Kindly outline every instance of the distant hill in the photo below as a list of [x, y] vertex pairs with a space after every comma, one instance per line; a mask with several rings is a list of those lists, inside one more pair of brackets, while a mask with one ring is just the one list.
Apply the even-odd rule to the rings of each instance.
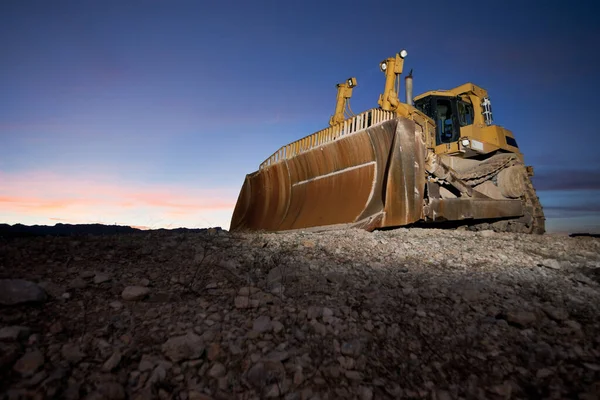
[[[0, 224], [0, 238], [30, 237], [35, 236], [71, 236], [94, 235], [107, 235], [148, 232], [150, 230], [143, 230], [126, 226], [95, 224], [65, 224], [59, 223], [53, 226], [39, 225], [30, 226], [19, 224], [12, 225], [4, 224]], [[193, 229], [184, 228], [166, 229], [151, 230], [153, 231], [186, 232], [201, 232], [205, 231], [209, 228]], [[221, 227], [210, 228], [211, 229], [221, 231]]]
[[18, 237], [41, 236], [68, 236], [91, 235], [107, 235], [129, 233], [142, 232], [142, 230], [127, 226], [92, 224], [65, 224], [59, 223], [53, 226], [39, 225], [30, 226], [19, 224], [12, 225], [4, 224], [0, 224], [0, 237]]

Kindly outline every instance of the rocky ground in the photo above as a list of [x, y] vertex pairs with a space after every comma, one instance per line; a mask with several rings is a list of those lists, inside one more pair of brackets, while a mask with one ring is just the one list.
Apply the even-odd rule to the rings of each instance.
[[600, 239], [587, 237], [541, 236], [427, 229], [400, 229], [370, 233], [356, 230], [319, 233], [233, 234], [218, 230], [202, 232], [150, 232], [109, 236], [24, 238], [0, 241], [0, 398], [123, 399], [356, 399], [419, 398], [431, 399], [598, 398], [600, 391]]

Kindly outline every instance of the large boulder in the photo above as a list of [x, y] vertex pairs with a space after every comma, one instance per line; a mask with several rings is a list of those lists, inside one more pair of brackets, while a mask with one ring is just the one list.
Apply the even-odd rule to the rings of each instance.
[[15, 305], [25, 303], [33, 303], [46, 301], [47, 297], [45, 291], [33, 282], [20, 279], [0, 279], [0, 304], [5, 305]]

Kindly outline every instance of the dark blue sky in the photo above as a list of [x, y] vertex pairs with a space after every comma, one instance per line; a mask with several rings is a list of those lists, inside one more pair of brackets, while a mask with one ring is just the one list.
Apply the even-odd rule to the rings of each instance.
[[[226, 226], [244, 176], [280, 146], [326, 126], [335, 102], [335, 84], [352, 75], [359, 80], [351, 102], [355, 113], [375, 106], [384, 82], [377, 63], [405, 47], [409, 52], [404, 71], [414, 69], [415, 94], [428, 90], [450, 88], [471, 81], [487, 89], [492, 99], [495, 122], [513, 131], [528, 163], [536, 169], [535, 183], [546, 210], [549, 231], [600, 230], [600, 161], [595, 146], [600, 130], [596, 124], [600, 33], [594, 2], [522, 1], [473, 2], [323, 1], [45, 1], [7, 0], [0, 2], [0, 201], [0, 221], [48, 223], [52, 220], [115, 222], [151, 226], [220, 224]], [[164, 198], [166, 202], [156, 205], [148, 198]], [[89, 208], [105, 210], [89, 217]], [[101, 187], [113, 194], [89, 189]], [[50, 209], [44, 198], [55, 201]]]

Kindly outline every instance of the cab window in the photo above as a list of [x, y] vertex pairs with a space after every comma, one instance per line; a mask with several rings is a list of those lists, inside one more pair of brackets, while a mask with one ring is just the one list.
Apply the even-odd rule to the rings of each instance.
[[426, 97], [415, 102], [415, 107], [429, 117], [433, 119], [433, 114], [431, 111], [431, 99], [430, 97]]
[[437, 143], [449, 143], [458, 140], [455, 133], [454, 126], [455, 117], [453, 114], [453, 109], [451, 100], [442, 98], [438, 98], [436, 102], [436, 112], [437, 138]]
[[473, 124], [474, 118], [474, 113], [472, 105], [468, 103], [461, 101], [457, 101], [458, 110], [458, 114], [460, 126], [465, 126]]

